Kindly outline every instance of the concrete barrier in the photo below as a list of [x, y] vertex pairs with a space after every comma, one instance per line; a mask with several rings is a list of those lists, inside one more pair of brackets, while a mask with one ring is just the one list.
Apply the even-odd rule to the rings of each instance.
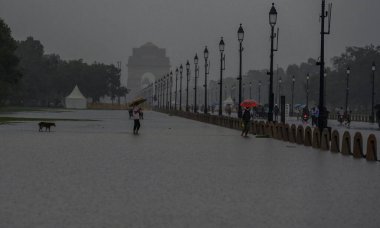
[[367, 141], [367, 145], [366, 160], [369, 161], [377, 161], [377, 142], [376, 138], [374, 134], [370, 134]]
[[352, 154], [351, 149], [351, 136], [349, 132], [347, 131], [345, 131], [342, 137], [342, 147], [341, 147], [342, 149], [341, 153], [344, 155], [350, 155]]
[[339, 143], [340, 143], [339, 136], [339, 132], [336, 130], [335, 129], [332, 133], [331, 142], [331, 146], [330, 151], [333, 152], [338, 153], [340, 152], [340, 148]]
[[315, 129], [314, 127], [313, 134], [313, 138], [312, 147], [317, 149], [321, 148], [321, 135], [320, 131], [318, 127], [316, 127]]
[[297, 128], [295, 124], [292, 124], [289, 132], [289, 142], [292, 143], [296, 143], [297, 141]]
[[328, 129], [326, 128], [324, 129], [323, 129], [321, 138], [321, 142], [320, 149], [322, 150], [329, 151], [330, 149], [330, 133]]
[[289, 124], [285, 124], [282, 129], [283, 135], [283, 141], [289, 141]]
[[310, 126], [307, 126], [305, 129], [305, 131], [304, 136], [305, 134], [304, 141], [304, 145], [307, 146], [311, 146], [312, 144], [312, 130]]
[[304, 144], [304, 129], [302, 125], [299, 125], [297, 128], [296, 143], [301, 145]]
[[361, 133], [360, 132], [356, 132], [354, 136], [353, 151], [353, 156], [356, 158], [362, 158], [364, 157], [363, 148], [363, 138]]

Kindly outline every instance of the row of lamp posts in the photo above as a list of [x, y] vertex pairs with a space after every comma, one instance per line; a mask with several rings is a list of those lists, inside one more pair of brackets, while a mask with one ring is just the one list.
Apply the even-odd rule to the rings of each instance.
[[[169, 74], [158, 80], [157, 85], [154, 87], [157, 88], [157, 98], [159, 107], [165, 107], [171, 109], [171, 96], [172, 76], [172, 72]], [[277, 20], [277, 13], [273, 2], [269, 15], [269, 21], [272, 29], [271, 38], [271, 55], [270, 88], [270, 112], [274, 111], [273, 110], [273, 52], [278, 50], [273, 48], [273, 40], [276, 35], [274, 32], [274, 27]], [[225, 69], [225, 53], [224, 55], [225, 44], [222, 37], [219, 44], [220, 58], [220, 67], [219, 96], [219, 115], [222, 116], [223, 72]], [[244, 39], [244, 31], [241, 23], [238, 30], [239, 52], [239, 75], [237, 79], [239, 82], [239, 92], [238, 99], [239, 105], [242, 101], [242, 56], [243, 48], [242, 43]], [[209, 53], [206, 45], [204, 51], [205, 69], [204, 96], [205, 96], [204, 103], [204, 114], [208, 113], [207, 96], [207, 77], [209, 73]], [[198, 59], [197, 53], [194, 58], [194, 76], [195, 80], [194, 91], [194, 112], [198, 112], [197, 107], [197, 90], [199, 74]], [[188, 90], [190, 67], [189, 61], [187, 61], [186, 67], [187, 73], [186, 106], [186, 111], [189, 111], [188, 96]], [[180, 101], [179, 110], [182, 109], [182, 77], [183, 68], [181, 64], [179, 72], [180, 72]], [[177, 85], [178, 67], [176, 70], [176, 75], [175, 108], [177, 110]], [[168, 99], [169, 94], [167, 90], [166, 97], [166, 106], [165, 103], [165, 95], [163, 90], [164, 86], [168, 89], [170, 86], [170, 99]], [[238, 116], [241, 117], [242, 111], [240, 104], [238, 107]], [[261, 80], [259, 83], [259, 103], [260, 99]], [[250, 82], [250, 98], [251, 96], [251, 88], [252, 84]], [[269, 116], [268, 120], [273, 120]]]
[[[327, 75], [325, 68], [324, 55], [324, 43], [325, 35], [330, 34], [331, 10], [332, 4], [327, 5], [329, 8], [327, 12], [325, 0], [322, 0], [321, 19], [321, 50], [320, 59], [317, 63], [320, 67], [320, 75], [319, 107], [320, 113], [318, 123], [321, 129], [327, 127], [327, 109], [325, 108], [326, 96], [325, 90], [326, 84], [325, 80]], [[277, 21], [277, 11], [273, 2], [269, 14], [269, 22], [271, 29], [270, 69], [268, 73], [269, 77], [269, 91], [268, 98], [269, 102], [268, 121], [273, 122], [274, 97], [273, 88], [273, 74], [274, 52], [278, 51], [278, 40], [279, 28], [275, 33], [275, 28]], [[172, 110], [171, 101], [173, 74], [171, 72], [157, 81], [155, 85], [156, 93], [155, 95], [159, 108], [165, 107]], [[219, 92], [219, 115], [222, 116], [223, 74], [225, 67], [225, 44], [222, 36], [219, 43], [220, 59], [220, 71]], [[239, 75], [237, 79], [239, 82], [239, 91], [238, 99], [239, 105], [242, 101], [242, 56], [243, 48], [242, 43], [244, 39], [244, 31], [241, 23], [238, 30], [239, 52]], [[207, 96], [207, 77], [209, 73], [209, 53], [206, 45], [203, 53], [205, 62], [205, 78], [203, 86], [204, 88], [204, 114], [208, 113]], [[198, 113], [197, 96], [197, 91], [199, 75], [199, 61], [197, 53], [194, 58], [194, 77], [195, 79], [193, 112]], [[183, 67], [181, 63], [181, 66], [175, 70], [175, 79], [176, 83], [174, 108], [177, 109], [177, 87], [178, 73], [180, 74], [179, 99], [179, 110], [182, 110], [182, 81]], [[190, 111], [189, 104], [190, 63], [187, 60], [186, 67], [186, 111]], [[374, 121], [374, 78], [376, 67], [374, 62], [372, 65], [372, 101], [371, 120]], [[346, 73], [346, 95], [345, 110], [348, 110], [349, 82], [350, 69], [348, 66]], [[307, 77], [306, 94], [306, 104], [308, 107], [309, 99], [309, 81], [310, 77], [308, 73]], [[295, 78], [293, 75], [292, 82], [292, 98], [291, 111], [293, 115], [294, 99], [294, 92]], [[261, 81], [259, 81], [258, 88], [258, 102], [261, 103]], [[328, 17], [328, 32], [325, 31], [325, 21]], [[242, 113], [240, 104], [238, 107], [238, 116], [241, 117]], [[274, 41], [277, 37], [277, 44], [275, 48]], [[252, 84], [250, 82], [250, 99], [251, 97], [251, 88]], [[170, 98], [169, 95], [169, 86], [170, 88]], [[165, 87], [166, 89], [166, 97], [165, 94]]]

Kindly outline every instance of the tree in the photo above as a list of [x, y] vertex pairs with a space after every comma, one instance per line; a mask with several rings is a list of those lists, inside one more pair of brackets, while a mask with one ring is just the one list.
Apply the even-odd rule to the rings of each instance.
[[19, 60], [15, 54], [17, 47], [17, 43], [11, 35], [11, 30], [0, 17], [0, 104], [5, 102], [8, 96], [14, 88], [17, 83], [21, 77], [21, 75], [17, 68]]

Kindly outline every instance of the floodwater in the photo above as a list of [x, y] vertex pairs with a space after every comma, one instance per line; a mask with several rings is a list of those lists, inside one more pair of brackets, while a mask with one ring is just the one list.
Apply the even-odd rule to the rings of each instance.
[[153, 112], [146, 112], [139, 135], [132, 135], [132, 123], [126, 111], [97, 111], [83, 110], [67, 112], [40, 112], [18, 113], [13, 115], [26, 117], [73, 118], [95, 119], [100, 121], [88, 122], [56, 121], [57, 127], [50, 132], [38, 132], [37, 122], [26, 122], [0, 126], [0, 227], [36, 227], [41, 228], [66, 227], [219, 227], [380, 227], [380, 163], [321, 151], [271, 139], [250, 137], [245, 138], [237, 131]]

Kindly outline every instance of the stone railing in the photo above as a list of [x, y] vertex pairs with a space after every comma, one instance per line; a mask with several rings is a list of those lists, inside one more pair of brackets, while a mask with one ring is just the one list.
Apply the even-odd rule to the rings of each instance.
[[[377, 140], [374, 134], [370, 134], [367, 139], [366, 150], [364, 153], [364, 146], [362, 133], [358, 132], [352, 137], [349, 131], [345, 131], [341, 138], [338, 131], [327, 128], [320, 132], [319, 128], [312, 128], [309, 126], [298, 125], [292, 124], [293, 125], [278, 123], [270, 123], [263, 121], [253, 121], [252, 124], [250, 133], [259, 137], [266, 137], [306, 146], [335, 153], [340, 153], [344, 155], [351, 155], [357, 158], [364, 158], [368, 161], [378, 161], [377, 150]], [[241, 130], [241, 120], [236, 118], [195, 113], [170, 110], [156, 109], [155, 111], [203, 122], [229, 128], [239, 130]]]

